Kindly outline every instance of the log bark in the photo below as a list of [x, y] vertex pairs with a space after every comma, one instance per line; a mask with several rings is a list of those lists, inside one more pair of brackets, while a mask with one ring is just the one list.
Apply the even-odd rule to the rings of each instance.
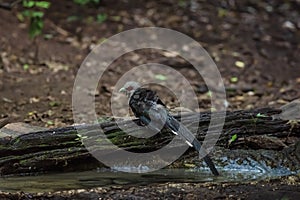
[[[108, 139], [115, 145], [127, 151], [142, 153], [145, 152], [150, 152], [161, 148], [170, 142], [174, 136], [168, 130], [164, 130], [160, 133], [147, 139], [143, 138], [137, 138], [123, 132], [117, 125], [115, 120], [112, 119], [98, 124], [73, 126], [29, 133], [13, 137], [0, 138], [0, 175], [27, 173], [63, 171], [71, 171], [91, 169], [98, 167], [105, 167], [105, 165], [94, 158], [90, 152], [95, 151], [109, 154], [110, 150], [110, 145], [104, 145], [101, 135], [101, 129], [104, 130], [104, 139]], [[227, 112], [226, 119], [222, 133], [217, 144], [219, 148], [230, 150], [225, 152], [230, 154], [231, 149], [266, 149], [280, 151], [299, 141], [300, 127], [298, 123], [290, 123], [286, 120], [277, 119], [273, 119], [272, 115], [280, 114], [282, 110], [269, 108], [264, 108], [255, 110]], [[179, 120], [183, 121], [188, 124], [188, 128], [193, 132], [197, 132], [197, 138], [201, 141], [204, 139], [210, 120], [211, 113], [207, 112], [202, 113], [191, 113], [180, 116], [174, 116]], [[190, 150], [175, 163], [170, 167], [183, 167], [179, 164], [190, 155], [196, 156], [194, 152]], [[127, 126], [132, 133], [139, 133], [140, 129], [130, 125], [131, 120], [122, 120], [121, 123]], [[232, 136], [236, 134], [238, 138], [232, 142]], [[88, 150], [84, 145], [87, 141], [90, 145]], [[194, 120], [200, 116], [200, 121]], [[296, 152], [294, 157], [300, 156]], [[294, 146], [295, 151], [299, 151]]]

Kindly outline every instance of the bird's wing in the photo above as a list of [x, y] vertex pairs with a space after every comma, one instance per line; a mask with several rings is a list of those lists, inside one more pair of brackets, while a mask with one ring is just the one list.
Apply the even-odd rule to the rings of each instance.
[[[135, 116], [138, 117], [143, 125], [148, 125], [150, 124], [150, 128], [157, 130], [156, 126], [157, 127], [161, 127], [161, 122], [166, 120], [159, 120], [165, 115], [162, 113], [158, 112], [157, 107], [158, 106], [163, 106], [164, 108], [164, 105], [160, 99], [158, 97], [154, 91], [144, 88], [139, 88], [134, 92], [129, 101], [129, 104]], [[151, 124], [149, 123], [153, 121]]]
[[146, 125], [148, 125], [150, 129], [158, 131], [162, 131], [161, 130], [165, 125], [167, 118], [168, 113], [167, 112], [165, 108], [161, 105], [157, 104], [153, 104], [149, 109], [145, 110], [144, 111], [142, 116], [140, 116], [140, 120]]

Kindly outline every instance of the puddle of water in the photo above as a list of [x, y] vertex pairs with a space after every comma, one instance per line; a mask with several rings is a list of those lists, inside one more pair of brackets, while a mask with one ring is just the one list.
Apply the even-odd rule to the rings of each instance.
[[144, 185], [161, 183], [172, 182], [188, 182], [192, 183], [211, 182], [244, 182], [246, 181], [263, 179], [269, 177], [277, 177], [281, 175], [288, 175], [286, 174], [276, 174], [261, 172], [254, 170], [242, 171], [244, 170], [226, 170], [220, 171], [221, 176], [217, 177], [213, 176], [208, 170], [199, 170], [195, 169], [191, 170], [183, 169], [163, 169], [149, 173], [139, 173], [141, 174], [120, 172], [112, 170], [104, 169], [102, 170], [94, 170], [81, 172], [63, 173], [52, 174], [32, 176], [22, 176], [0, 177], [0, 191], [13, 192], [19, 191], [28, 192], [50, 192], [62, 190], [77, 189], [85, 189], [105, 186], [128, 185]]

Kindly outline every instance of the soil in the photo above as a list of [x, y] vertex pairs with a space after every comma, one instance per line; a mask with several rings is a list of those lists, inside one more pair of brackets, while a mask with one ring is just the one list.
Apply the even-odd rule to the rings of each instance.
[[[22, 10], [20, 4], [11, 11], [0, 9], [0, 118], [9, 117], [11, 122], [24, 122], [45, 127], [60, 127], [73, 124], [72, 106], [72, 90], [77, 71], [84, 59], [93, 47], [105, 39], [122, 31], [138, 27], [158, 26], [173, 29], [188, 35], [199, 42], [210, 54], [218, 66], [227, 89], [227, 98], [230, 110], [264, 107], [279, 107], [295, 99], [300, 98], [300, 42], [300, 4], [298, 0], [262, 2], [249, 0], [241, 1], [196, 1], [172, 0], [148, 1], [102, 0], [99, 5], [80, 6], [68, 1], [51, 1], [52, 5], [45, 15], [45, 27], [42, 35], [36, 39], [36, 45], [27, 35], [28, 30], [27, 21], [21, 21], [16, 17]], [[164, 56], [152, 51], [137, 51], [126, 55], [115, 61], [99, 86], [99, 93], [95, 94], [97, 114], [101, 117], [111, 115], [109, 103], [114, 86], [120, 76], [134, 66], [152, 61], [159, 61]], [[202, 110], [209, 110], [209, 99], [204, 83], [196, 78], [194, 69], [177, 58], [167, 58], [167, 63], [186, 76], [190, 80], [201, 101], [200, 106]], [[231, 186], [221, 191], [222, 195], [210, 192], [206, 189], [187, 190], [186, 195], [195, 195], [202, 192], [209, 198], [232, 198], [228, 195], [234, 191], [237, 199], [240, 188], [244, 195], [240, 198], [249, 197], [257, 191], [261, 190], [259, 185], [253, 186]], [[163, 100], [171, 107], [176, 105], [173, 98], [166, 95], [158, 88]], [[282, 190], [300, 196], [296, 187], [278, 186]], [[106, 14], [107, 18], [103, 23], [96, 20], [98, 14]], [[181, 193], [175, 193], [175, 197], [182, 198]], [[38, 55], [34, 54], [38, 46]], [[286, 199], [294, 199], [292, 195]]]
[[150, 185], [140, 186], [120, 186], [96, 188], [89, 190], [82, 189], [78, 190], [34, 194], [28, 193], [22, 193], [22, 192], [13, 194], [3, 193], [0, 192], [0, 199], [38, 199], [57, 200], [74, 199], [78, 200], [93, 199], [196, 199], [235, 199], [233, 200], [244, 199], [258, 200], [261, 199], [269, 200], [280, 199], [299, 199], [300, 195], [299, 188], [299, 178], [294, 176], [289, 177], [284, 177], [280, 179], [262, 181], [258, 182], [240, 183], [222, 183], [217, 184], [207, 183], [170, 183]]

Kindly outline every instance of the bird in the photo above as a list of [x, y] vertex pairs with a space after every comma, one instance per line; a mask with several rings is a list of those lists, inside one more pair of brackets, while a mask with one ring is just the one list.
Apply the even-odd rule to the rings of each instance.
[[[182, 124], [178, 121], [169, 113], [165, 104], [161, 100], [155, 91], [148, 88], [142, 87], [138, 82], [132, 81], [127, 81], [124, 85], [119, 91], [121, 93], [125, 93], [129, 100], [129, 106], [136, 117], [140, 119], [140, 124], [145, 126], [146, 125], [151, 129], [156, 131], [160, 131], [160, 127], [166, 128], [170, 130], [174, 134], [179, 136], [183, 140], [191, 147], [193, 147], [200, 155], [201, 144], [189, 130]], [[206, 154], [207, 155], [203, 158], [213, 174], [218, 177], [219, 173], [210, 157]]]

